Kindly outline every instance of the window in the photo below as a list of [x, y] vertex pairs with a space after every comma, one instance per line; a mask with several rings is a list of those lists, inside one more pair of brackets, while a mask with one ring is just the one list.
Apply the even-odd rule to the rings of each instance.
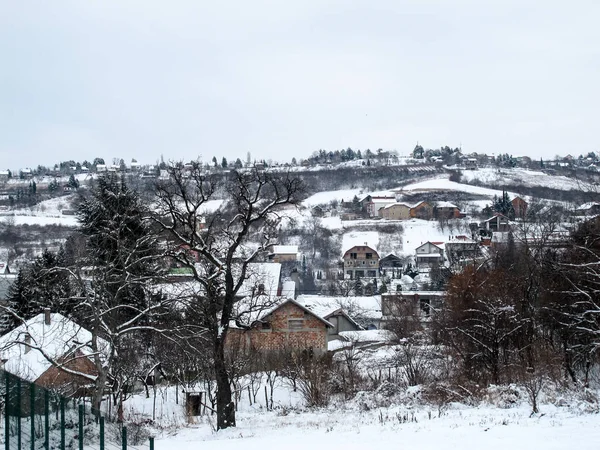
[[366, 259], [372, 259], [373, 255], [372, 253], [366, 253]]
[[364, 271], [362, 270], [357, 270], [355, 273], [356, 278], [359, 278], [364, 277]]
[[262, 322], [262, 330], [271, 330], [271, 324], [268, 322]]
[[376, 271], [374, 270], [371, 270], [367, 271], [367, 276], [370, 278], [375, 278], [376, 276]]
[[357, 253], [351, 253], [350, 256], [351, 259], [357, 259]]
[[302, 319], [289, 319], [288, 322], [288, 328], [291, 330], [298, 330], [303, 328], [304, 326], [304, 320]]

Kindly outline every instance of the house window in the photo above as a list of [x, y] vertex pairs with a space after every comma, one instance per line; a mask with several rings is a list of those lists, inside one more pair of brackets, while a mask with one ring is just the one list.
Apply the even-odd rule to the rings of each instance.
[[271, 324], [268, 322], [262, 322], [262, 330], [271, 330]]
[[375, 278], [376, 276], [376, 271], [374, 270], [371, 270], [367, 271], [367, 276], [371, 278]]
[[299, 330], [303, 328], [304, 326], [304, 319], [289, 319], [288, 322], [288, 328], [291, 330]]
[[359, 278], [364, 277], [364, 271], [362, 270], [357, 270], [355, 273], [356, 278]]
[[353, 271], [349, 270], [348, 272], [347, 270], [347, 274], [351, 280], [352, 278], [353, 280]]
[[350, 253], [350, 258], [353, 259], [357, 259], [357, 253]]
[[372, 253], [366, 253], [366, 259], [372, 259], [373, 255]]
[[429, 316], [431, 307], [430, 308], [430, 303], [429, 299], [421, 299], [420, 302], [420, 308], [422, 312], [423, 312], [425, 316]]

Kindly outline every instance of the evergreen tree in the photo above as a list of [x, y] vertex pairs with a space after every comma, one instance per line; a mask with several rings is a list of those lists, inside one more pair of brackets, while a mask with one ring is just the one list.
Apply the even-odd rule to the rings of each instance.
[[217, 160], [216, 156], [213, 156], [212, 160], [214, 167], [217, 167]]
[[228, 163], [226, 158], [224, 157], [223, 156], [221, 164], [222, 168], [226, 169], [228, 167]]
[[240, 158], [237, 158], [234, 164], [234, 168], [236, 169], [240, 169], [243, 168], [243, 164]]

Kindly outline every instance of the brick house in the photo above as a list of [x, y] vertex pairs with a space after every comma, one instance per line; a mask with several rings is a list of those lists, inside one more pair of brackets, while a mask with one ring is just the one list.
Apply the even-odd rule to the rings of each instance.
[[526, 216], [527, 212], [528, 204], [525, 200], [520, 197], [516, 196], [511, 202], [515, 215], [515, 217], [519, 218], [523, 218]]
[[227, 351], [235, 351], [248, 352], [252, 351], [265, 352], [272, 352], [292, 350], [306, 350], [310, 349], [315, 352], [327, 352], [328, 330], [333, 327], [331, 323], [296, 301], [291, 299], [285, 299], [269, 309], [255, 315], [244, 324], [240, 323], [229, 329], [225, 343]]
[[380, 257], [376, 250], [370, 247], [366, 244], [359, 246], [354, 246], [346, 251], [343, 256], [344, 273], [344, 277], [348, 279], [365, 278], [378, 278], [379, 264]]
[[417, 218], [427, 220], [433, 219], [434, 207], [425, 201], [421, 201], [411, 207], [410, 212], [410, 218]]
[[411, 207], [403, 203], [391, 203], [381, 208], [380, 208], [378, 212], [379, 216], [385, 219], [392, 220], [406, 220], [410, 218]]
[[[18, 327], [0, 337], [0, 358], [4, 363], [3, 369], [30, 382], [49, 388], [59, 390], [62, 395], [70, 396], [82, 394], [86, 387], [94, 383], [97, 373], [96, 368], [92, 360], [93, 353], [91, 347], [92, 333], [60, 314], [52, 313], [48, 310], [26, 321]], [[99, 338], [100, 351], [106, 355], [108, 349], [108, 343]], [[72, 374], [73, 370], [80, 374]]]
[[437, 202], [434, 208], [434, 213], [435, 217], [439, 219], [441, 218], [450, 219], [455, 218], [459, 218], [461, 215], [460, 209], [455, 205], [449, 202], [443, 201], [439, 201], [441, 202]]
[[328, 330], [327, 337], [329, 341], [338, 339], [341, 333], [349, 331], [358, 331], [363, 329], [344, 309], [340, 304], [335, 297], [327, 297], [315, 295], [302, 295], [295, 300], [300, 304], [333, 325]]

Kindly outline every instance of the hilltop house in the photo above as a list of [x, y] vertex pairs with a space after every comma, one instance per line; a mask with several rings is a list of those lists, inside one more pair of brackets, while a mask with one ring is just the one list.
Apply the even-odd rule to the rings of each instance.
[[247, 353], [254, 351], [261, 352], [272, 352], [296, 350], [311, 350], [317, 353], [327, 352], [328, 331], [333, 325], [310, 309], [292, 299], [284, 299], [271, 307], [255, 314], [249, 314], [243, 319], [232, 325], [228, 332], [225, 345], [227, 351]]
[[365, 209], [370, 217], [378, 217], [380, 209], [391, 204], [396, 203], [396, 196], [374, 196], [368, 195], [362, 199], [361, 202], [362, 207]]
[[435, 204], [434, 211], [435, 217], [439, 219], [442, 218], [448, 219], [459, 218], [461, 215], [460, 209], [455, 205], [449, 202], [444, 201], [440, 201]]
[[378, 213], [380, 217], [390, 220], [405, 220], [410, 218], [411, 208], [410, 206], [403, 203], [391, 203], [379, 209]]
[[433, 213], [434, 209], [432, 205], [424, 201], [422, 201], [412, 206], [410, 212], [410, 218], [416, 218], [420, 219], [429, 220], [433, 218]]
[[429, 241], [416, 248], [415, 253], [415, 260], [416, 264], [419, 269], [426, 268], [430, 268], [436, 265], [442, 265], [444, 262], [444, 242], [431, 242]]
[[[86, 387], [92, 384], [97, 376], [97, 371], [92, 359], [93, 352], [91, 348], [92, 333], [64, 316], [46, 311], [26, 321], [21, 325], [0, 337], [0, 357], [4, 363], [4, 370], [36, 384], [46, 387], [60, 390], [63, 395], [75, 395], [82, 394]], [[98, 339], [101, 353], [105, 355], [108, 350], [108, 343], [102, 339]]]
[[349, 279], [366, 278], [375, 278], [378, 276], [379, 266], [379, 255], [376, 250], [366, 244], [359, 246], [354, 246], [346, 251], [343, 256], [343, 261], [345, 278]]
[[445, 244], [445, 251], [447, 259], [451, 265], [463, 265], [473, 261], [473, 259], [480, 255], [480, 250], [479, 243], [471, 238], [464, 235], [460, 235], [458, 236], [450, 236], [448, 241]]
[[528, 204], [525, 200], [520, 197], [516, 196], [511, 202], [515, 215], [515, 217], [519, 218], [523, 218], [526, 216], [527, 212]]

